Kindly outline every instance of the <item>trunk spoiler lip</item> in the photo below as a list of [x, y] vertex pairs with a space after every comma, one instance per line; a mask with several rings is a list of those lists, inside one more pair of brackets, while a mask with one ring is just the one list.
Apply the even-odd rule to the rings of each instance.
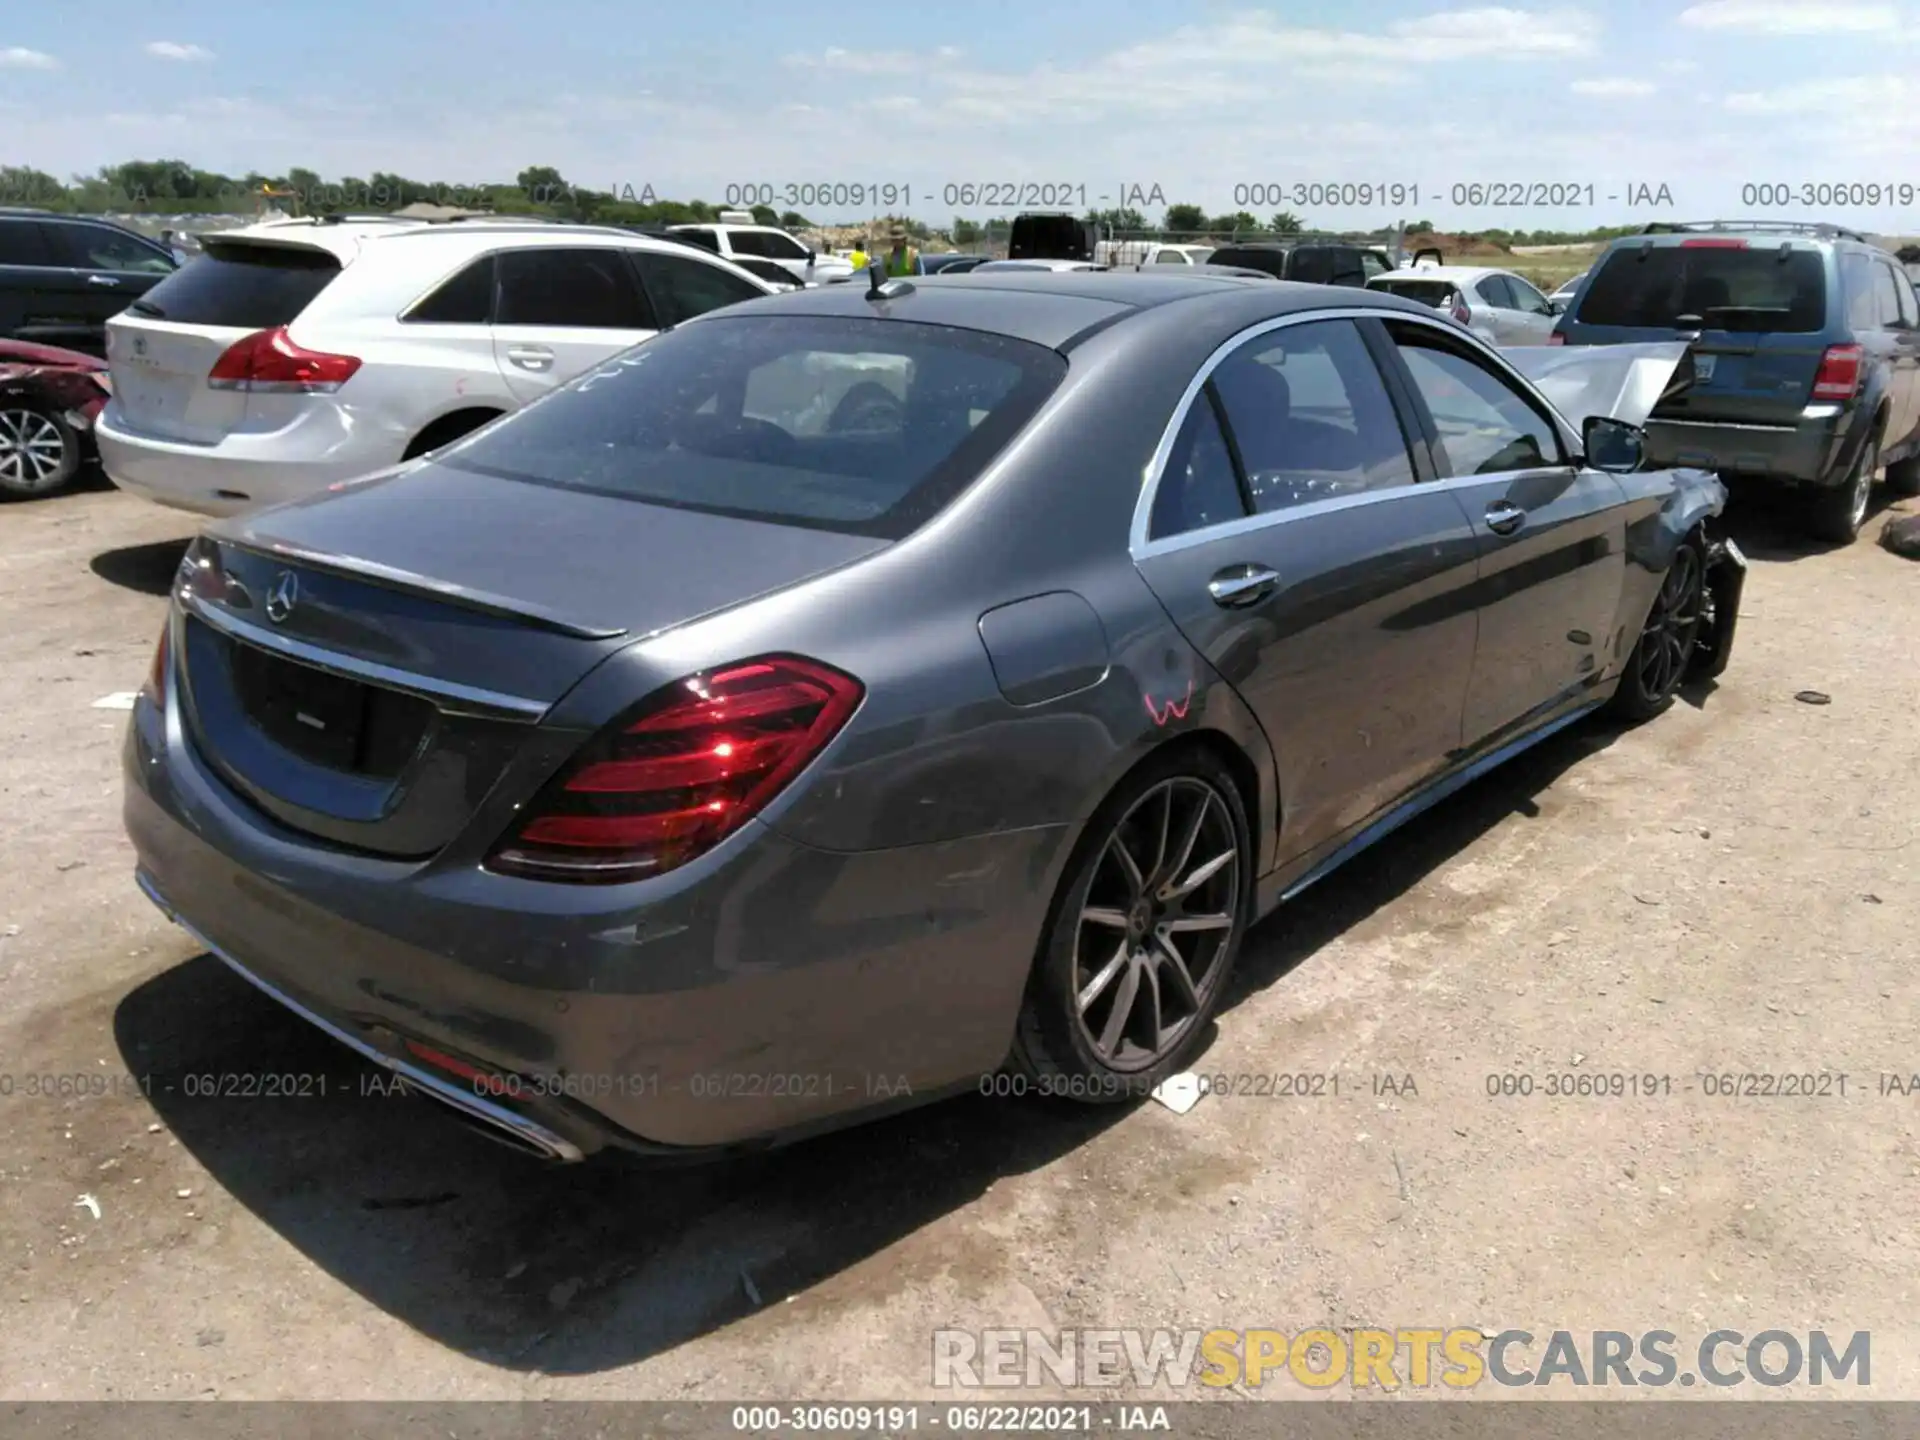
[[312, 550], [287, 542], [243, 531], [237, 535], [209, 534], [209, 539], [342, 578], [365, 581], [396, 590], [424, 594], [462, 608], [507, 619], [533, 623], [542, 628], [574, 638], [595, 641], [614, 640], [629, 633], [629, 628], [587, 624], [536, 604], [441, 581], [410, 571], [363, 558]]

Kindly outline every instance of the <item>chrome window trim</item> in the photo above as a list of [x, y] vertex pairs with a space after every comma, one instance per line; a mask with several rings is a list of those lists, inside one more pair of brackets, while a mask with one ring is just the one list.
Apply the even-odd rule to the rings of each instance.
[[1462, 327], [1418, 314], [1368, 307], [1338, 307], [1303, 311], [1259, 321], [1235, 333], [1204, 360], [1182, 394], [1143, 473], [1130, 531], [1129, 552], [1136, 561], [1189, 547], [1204, 540], [1229, 537], [1294, 518], [1342, 509], [1417, 490], [1434, 490], [1487, 482], [1491, 475], [1458, 476], [1361, 492], [1233, 520], [1157, 539], [1149, 538], [1152, 508], [1174, 446], [1196, 398], [1221, 363], [1248, 342], [1275, 331], [1315, 321], [1376, 319], [1406, 323], [1431, 330], [1439, 337], [1464, 344], [1540, 407], [1556, 430], [1569, 457], [1581, 454], [1581, 442], [1567, 419], [1492, 347]]

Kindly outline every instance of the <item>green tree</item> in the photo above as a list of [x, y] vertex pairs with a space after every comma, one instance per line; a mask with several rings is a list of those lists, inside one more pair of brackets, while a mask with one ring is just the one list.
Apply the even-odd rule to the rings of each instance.
[[955, 217], [950, 230], [952, 242], [957, 246], [977, 244], [984, 238], [982, 227], [974, 221], [960, 217]]
[[1205, 229], [1206, 217], [1201, 206], [1189, 204], [1175, 204], [1168, 206], [1161, 227], [1175, 237], [1194, 235]]
[[1277, 213], [1269, 219], [1269, 227], [1274, 234], [1293, 235], [1303, 233], [1305, 223], [1291, 211]]
[[1431, 234], [1435, 232], [1435, 227], [1432, 221], [1422, 219], [1407, 226], [1405, 233], [1409, 235]]
[[1208, 228], [1217, 231], [1238, 233], [1259, 230], [1259, 221], [1245, 210], [1213, 217]]
[[515, 182], [527, 199], [536, 205], [551, 205], [560, 203], [569, 197], [571, 187], [556, 168], [549, 166], [529, 166], [520, 171]]
[[780, 214], [776, 222], [780, 228], [791, 230], [814, 228], [812, 222], [797, 212], [789, 210]]

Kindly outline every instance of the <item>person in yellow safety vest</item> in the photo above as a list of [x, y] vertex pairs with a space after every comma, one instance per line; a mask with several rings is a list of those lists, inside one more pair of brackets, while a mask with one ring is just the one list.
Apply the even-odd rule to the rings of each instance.
[[867, 238], [863, 235], [855, 243], [850, 256], [851, 265], [857, 271], [866, 269], [870, 263], [870, 258], [867, 252]]
[[889, 234], [891, 248], [886, 258], [885, 272], [890, 277], [925, 274], [924, 265], [918, 251], [908, 243], [908, 233], [903, 227], [895, 227]]

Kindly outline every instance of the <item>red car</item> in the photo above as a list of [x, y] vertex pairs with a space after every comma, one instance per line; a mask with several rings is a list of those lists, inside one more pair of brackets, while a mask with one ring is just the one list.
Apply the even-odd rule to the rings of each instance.
[[92, 423], [112, 392], [104, 359], [61, 348], [11, 339], [0, 339], [0, 495], [18, 497], [48, 495], [68, 486], [84, 462], [93, 459]]

